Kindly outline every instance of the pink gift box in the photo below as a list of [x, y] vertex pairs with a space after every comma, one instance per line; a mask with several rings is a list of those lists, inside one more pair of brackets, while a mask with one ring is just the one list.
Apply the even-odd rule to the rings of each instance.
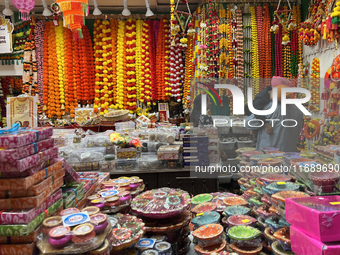
[[51, 166], [52, 164], [50, 160], [48, 160], [44, 162], [43, 163], [26, 170], [22, 172], [0, 172], [0, 179], [3, 178], [3, 179], [10, 178], [22, 178], [31, 176], [35, 174], [41, 170], [42, 169]]
[[311, 237], [305, 233], [300, 229], [294, 226], [290, 226], [291, 247], [293, 252], [297, 255], [339, 255], [340, 253], [340, 242], [332, 243], [324, 243], [317, 240]]
[[24, 224], [28, 224], [30, 222], [39, 215], [45, 210], [54, 204], [60, 199], [62, 198], [62, 190], [58, 189], [55, 193], [50, 196], [43, 204], [38, 207], [30, 209], [14, 210], [7, 210], [1, 213], [0, 216], [0, 225]]
[[53, 147], [54, 145], [54, 139], [52, 138], [50, 139], [42, 140], [42, 141], [28, 145], [23, 147], [11, 149], [0, 150], [0, 162], [12, 162], [16, 160], [22, 159], [34, 154], [44, 151]]
[[9, 162], [3, 163], [5, 162], [0, 162], [0, 172], [21, 172], [26, 170], [32, 167], [32, 166], [36, 166], [47, 160], [55, 158], [58, 156], [58, 147], [54, 147], [49, 149], [22, 159], [17, 160], [13, 162]]
[[323, 197], [308, 197], [300, 198], [286, 199], [285, 203], [286, 219], [289, 223], [300, 229], [312, 237], [322, 242], [335, 242], [340, 241], [340, 196], [325, 196]]
[[50, 162], [52, 163], [56, 162], [61, 161], [63, 165], [63, 168], [65, 168], [65, 172], [64, 181], [67, 183], [74, 182], [78, 182], [79, 184], [80, 180], [81, 182], [79, 174], [75, 171], [67, 161], [63, 158], [57, 158], [55, 159], [54, 159]]
[[8, 149], [13, 148], [17, 148], [25, 146], [33, 143], [36, 142], [50, 138], [53, 134], [53, 128], [51, 127], [36, 127], [38, 128], [30, 129], [19, 129], [18, 131], [10, 133], [6, 133], [2, 135], [0, 135], [0, 148], [4, 148]]

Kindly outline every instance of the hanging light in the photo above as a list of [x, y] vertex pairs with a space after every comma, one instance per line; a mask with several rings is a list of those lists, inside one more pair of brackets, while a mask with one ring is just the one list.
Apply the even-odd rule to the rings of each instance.
[[94, 9], [93, 14], [93, 15], [97, 15], [96, 16], [103, 14], [102, 13], [99, 9], [98, 7], [97, 0], [93, 0]]
[[128, 8], [128, 5], [127, 0], [123, 0], [123, 4], [124, 8], [122, 12], [122, 15], [126, 16], [130, 16], [131, 14], [131, 13]]
[[53, 15], [52, 14], [52, 12], [48, 9], [47, 5], [46, 0], [42, 0], [42, 4], [44, 9], [42, 15], [46, 17], [49, 16]]
[[145, 13], [146, 17], [154, 16], [153, 15], [155, 14], [151, 11], [150, 7], [150, 3], [149, 0], [145, 0], [145, 2], [147, 10], [146, 15]]
[[12, 16], [14, 14], [12, 10], [10, 8], [9, 4], [9, 0], [5, 0], [5, 9], [3, 10], [3, 14], [6, 16]]

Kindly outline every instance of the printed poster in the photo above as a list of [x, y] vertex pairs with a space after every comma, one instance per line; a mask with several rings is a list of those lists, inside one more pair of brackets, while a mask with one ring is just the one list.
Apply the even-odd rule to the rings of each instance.
[[36, 97], [28, 96], [24, 96], [22, 97], [8, 97], [7, 100], [7, 125], [8, 127], [12, 127], [14, 123], [19, 123], [21, 127], [34, 128], [38, 126], [37, 123], [37, 99]]

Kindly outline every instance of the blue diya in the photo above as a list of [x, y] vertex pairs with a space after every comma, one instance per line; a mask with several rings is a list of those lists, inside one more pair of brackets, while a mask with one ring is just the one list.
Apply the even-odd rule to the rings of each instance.
[[237, 206], [229, 206], [225, 208], [224, 213], [229, 216], [238, 215], [248, 215], [251, 210], [251, 209], [247, 207], [241, 206], [235, 205]]
[[195, 228], [193, 229], [196, 229], [202, 226], [209, 224], [214, 224], [219, 222], [220, 220], [220, 214], [216, 212], [212, 211], [213, 212], [204, 212], [202, 215], [198, 216], [191, 220], [191, 222], [194, 226]]

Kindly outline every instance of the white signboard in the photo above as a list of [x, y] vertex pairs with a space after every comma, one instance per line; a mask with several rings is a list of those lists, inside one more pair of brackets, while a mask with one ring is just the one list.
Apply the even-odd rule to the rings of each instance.
[[11, 53], [13, 52], [12, 43], [12, 34], [14, 27], [10, 20], [6, 19], [2, 16], [0, 16], [0, 54], [5, 53]]

